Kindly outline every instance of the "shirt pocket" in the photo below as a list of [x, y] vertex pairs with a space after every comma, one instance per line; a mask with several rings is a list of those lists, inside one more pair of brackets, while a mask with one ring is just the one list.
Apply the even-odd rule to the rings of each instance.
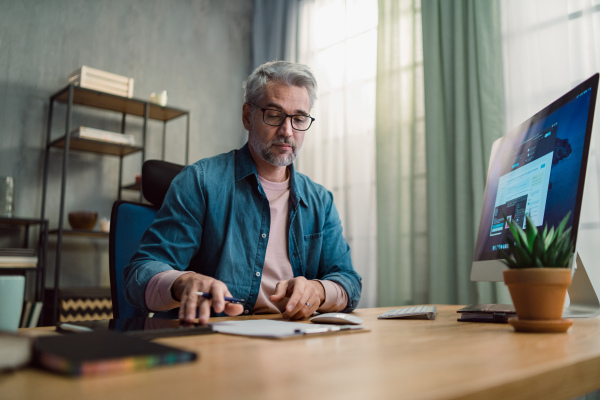
[[324, 236], [324, 232], [320, 232], [307, 235], [304, 235], [305, 275], [307, 279], [319, 279], [318, 273], [322, 260], [322, 251]]

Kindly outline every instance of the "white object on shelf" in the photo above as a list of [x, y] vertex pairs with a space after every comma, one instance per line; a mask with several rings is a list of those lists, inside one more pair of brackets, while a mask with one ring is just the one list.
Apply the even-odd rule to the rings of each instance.
[[130, 134], [124, 134], [103, 130], [82, 126], [81, 126], [72, 132], [72, 137], [76, 137], [84, 139], [96, 140], [111, 143], [118, 144], [134, 146], [135, 142], [134, 136]]
[[34, 256], [0, 256], [0, 268], [24, 267], [28, 267], [35, 268], [38, 263], [38, 257]]
[[161, 105], [161, 106], [165, 107], [167, 104], [167, 92], [168, 91], [164, 90], [158, 94], [154, 93], [155, 92], [151, 93], [150, 98], [150, 102]]
[[86, 88], [96, 90], [129, 98], [133, 97], [133, 93], [134, 79], [93, 68], [87, 66], [84, 66], [70, 74], [68, 82]]
[[103, 232], [110, 232], [110, 220], [106, 218], [102, 218], [100, 221], [100, 230]]

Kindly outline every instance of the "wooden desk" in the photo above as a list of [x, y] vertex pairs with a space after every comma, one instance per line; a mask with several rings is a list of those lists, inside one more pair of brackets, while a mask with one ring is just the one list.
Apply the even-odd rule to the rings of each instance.
[[[531, 334], [515, 333], [510, 325], [457, 322], [456, 306], [438, 306], [437, 320], [376, 320], [377, 316], [390, 308], [364, 309], [356, 311], [371, 332], [277, 341], [215, 334], [192, 337], [166, 338], [157, 341], [200, 352], [199, 360], [191, 364], [111, 376], [77, 379], [64, 377], [33, 369], [27, 369], [11, 374], [0, 375], [0, 398], [5, 399], [140, 399], [144, 400], [217, 399], [391, 399], [568, 399], [600, 388], [600, 318], [576, 320], [569, 332], [564, 334]], [[46, 328], [36, 328], [29, 331], [37, 333]]]

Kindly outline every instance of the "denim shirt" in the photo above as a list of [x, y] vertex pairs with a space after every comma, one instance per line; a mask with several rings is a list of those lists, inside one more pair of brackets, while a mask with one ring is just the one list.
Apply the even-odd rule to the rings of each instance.
[[[233, 297], [245, 299], [244, 312], [251, 313], [258, 296], [270, 229], [270, 209], [268, 200], [259, 180], [254, 162], [246, 143], [243, 148], [199, 161], [186, 167], [176, 176], [154, 221], [143, 236], [140, 247], [124, 270], [124, 282], [126, 297], [132, 305], [149, 312], [145, 304], [145, 289], [149, 280], [158, 273], [168, 270], [189, 270], [213, 277], [225, 283]], [[343, 236], [341, 223], [331, 192], [295, 171], [292, 164], [289, 168], [290, 181], [288, 250], [294, 277], [303, 276], [310, 280], [315, 279], [334, 281], [342, 286], [348, 294], [348, 304], [344, 312], [349, 312], [356, 308], [361, 294], [361, 277], [354, 271], [349, 246]]]

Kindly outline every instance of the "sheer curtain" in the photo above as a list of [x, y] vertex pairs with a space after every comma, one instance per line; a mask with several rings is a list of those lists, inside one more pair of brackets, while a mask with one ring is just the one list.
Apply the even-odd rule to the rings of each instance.
[[[501, 5], [504, 64], [504, 76], [506, 99], [506, 119], [508, 127], [514, 127], [593, 74], [600, 71], [600, 0], [501, 0]], [[587, 172], [577, 249], [586, 268], [598, 258], [598, 244], [600, 240], [600, 164], [598, 160], [600, 148], [600, 104], [597, 98], [594, 125]], [[592, 279], [598, 279], [598, 273], [593, 270]]]
[[427, 224], [425, 135], [425, 118], [423, 84], [423, 60], [421, 26], [421, 2], [417, 0], [379, 0], [376, 125], [378, 239], [378, 306], [392, 306], [427, 303], [429, 298], [429, 278]]
[[309, 65], [315, 74], [319, 84], [318, 99], [312, 111], [316, 121], [307, 133], [303, 148], [296, 164], [298, 170], [332, 191], [343, 224], [345, 237], [349, 243], [355, 268], [363, 279], [363, 291], [359, 307], [376, 307], [377, 260], [376, 249], [377, 238], [375, 170], [375, 92], [377, 36], [377, 0], [306, 0], [300, 3], [296, 61]]
[[495, 301], [494, 285], [475, 285], [469, 280], [473, 251], [481, 210], [489, 155], [493, 141], [504, 134], [500, 19], [498, 1], [456, 0], [425, 0], [422, 4], [427, 166], [428, 237], [430, 276], [430, 302], [435, 303], [466, 304], [490, 298]]
[[501, 8], [504, 68], [504, 78], [506, 98], [506, 119], [508, 128], [515, 126], [600, 69], [600, 0], [503, 0], [499, 3]]

